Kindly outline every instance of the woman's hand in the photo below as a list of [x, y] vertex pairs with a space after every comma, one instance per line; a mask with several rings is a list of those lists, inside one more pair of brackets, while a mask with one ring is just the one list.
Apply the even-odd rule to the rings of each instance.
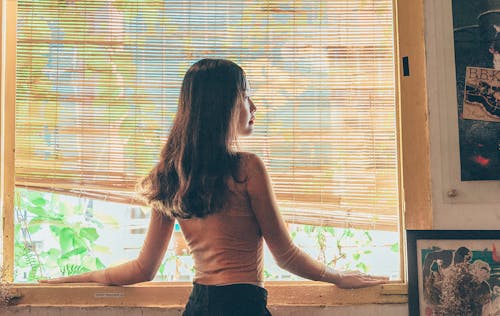
[[41, 283], [50, 284], [71, 283], [83, 283], [98, 282], [95, 278], [95, 273], [93, 272], [89, 272], [83, 274], [56, 278], [39, 280], [38, 282]]
[[362, 288], [382, 284], [386, 283], [390, 278], [383, 276], [374, 276], [367, 274], [362, 273], [358, 271], [342, 271], [344, 272], [334, 271], [338, 274], [335, 281], [336, 286], [343, 289], [349, 289]]

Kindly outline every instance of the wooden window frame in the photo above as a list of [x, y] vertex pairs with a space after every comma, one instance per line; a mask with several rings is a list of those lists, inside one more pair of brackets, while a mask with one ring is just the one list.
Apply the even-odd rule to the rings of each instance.
[[[400, 213], [401, 277], [403, 281], [357, 290], [343, 290], [326, 283], [306, 281], [302, 282], [265, 282], [269, 293], [269, 305], [326, 306], [384, 303], [407, 303], [407, 295], [404, 248], [404, 229], [432, 229], [432, 213], [430, 179], [430, 154], [426, 78], [423, 0], [393, 0], [395, 28], [395, 66], [397, 114], [398, 120], [397, 128], [399, 160]], [[14, 284], [12, 289], [19, 297], [18, 306], [185, 306], [192, 284], [176, 282], [148, 282], [130, 286], [118, 287], [89, 284], [66, 284], [56, 285]], [[3, 0], [1, 7], [1, 85], [0, 95], [1, 109], [0, 116], [1, 144], [1, 184], [0, 189], [3, 235], [3, 264], [12, 282], [14, 255], [14, 216], [13, 212], [15, 170], [14, 165], [15, 125], [16, 33], [17, 0]], [[409, 62], [409, 77], [403, 71], [401, 61], [405, 57]]]

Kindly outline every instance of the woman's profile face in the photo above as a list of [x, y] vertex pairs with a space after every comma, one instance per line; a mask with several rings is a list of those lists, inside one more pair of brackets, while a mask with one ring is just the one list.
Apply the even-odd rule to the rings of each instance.
[[241, 136], [246, 136], [250, 135], [253, 131], [255, 120], [255, 116], [254, 114], [256, 110], [256, 106], [254, 104], [251, 99], [251, 92], [250, 87], [248, 81], [246, 81], [246, 89], [244, 95], [243, 102], [240, 103], [240, 111], [238, 125], [238, 134]]

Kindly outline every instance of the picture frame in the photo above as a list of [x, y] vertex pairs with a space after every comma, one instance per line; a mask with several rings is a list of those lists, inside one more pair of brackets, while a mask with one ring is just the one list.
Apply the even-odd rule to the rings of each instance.
[[460, 315], [480, 315], [487, 316], [500, 315], [500, 230], [407, 230], [406, 236], [407, 246], [408, 298], [409, 316]]

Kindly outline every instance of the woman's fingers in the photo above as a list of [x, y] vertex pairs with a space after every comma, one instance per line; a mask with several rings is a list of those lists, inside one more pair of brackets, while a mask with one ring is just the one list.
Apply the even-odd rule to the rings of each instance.
[[365, 284], [370, 285], [377, 285], [386, 283], [386, 281], [382, 280], [378, 280], [375, 279], [371, 280], [367, 280], [366, 279]]
[[50, 279], [38, 280], [39, 283], [53, 284], [62, 283], [71, 283], [71, 279], [67, 278], [53, 278], [55, 279]]
[[42, 283], [52, 284], [65, 283], [73, 283], [88, 282], [84, 280], [83, 280], [81, 276], [82, 275], [74, 275], [76, 276], [72, 276], [56, 278], [40, 280], [37, 282]]
[[379, 276], [367, 274], [363, 273], [359, 271], [350, 271], [346, 272], [341, 273], [344, 275], [359, 276], [364, 278], [382, 280], [389, 280], [389, 277], [385, 276]]
[[350, 289], [357, 288], [361, 288], [376, 285], [383, 284], [387, 282], [389, 278], [385, 276], [374, 276], [367, 274], [362, 273], [358, 271], [350, 271], [346, 272], [339, 273], [341, 274], [340, 281], [336, 284], [341, 288]]
[[363, 276], [369, 279], [373, 279], [378, 280], [388, 281], [389, 279], [389, 277], [385, 276], [378, 276], [368, 275]]

